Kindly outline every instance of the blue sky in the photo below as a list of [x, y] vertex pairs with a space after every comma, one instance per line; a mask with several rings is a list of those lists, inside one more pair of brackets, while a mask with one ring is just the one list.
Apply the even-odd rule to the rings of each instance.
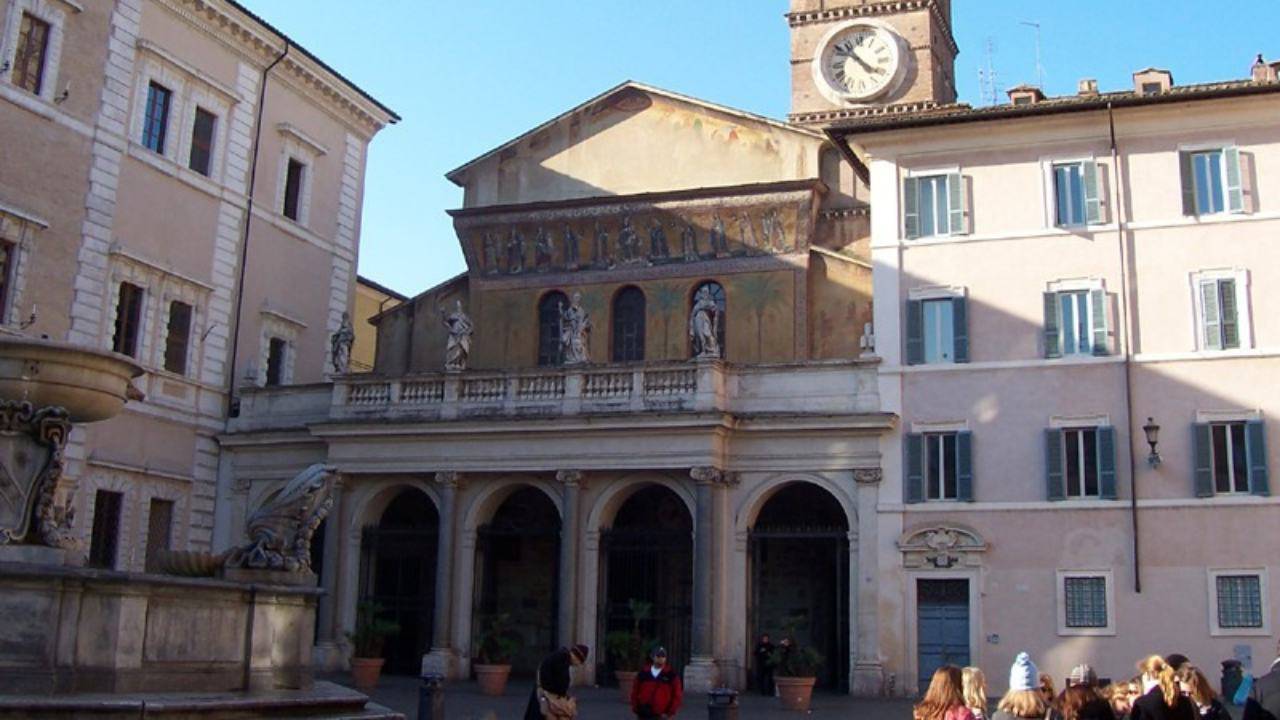
[[[376, 136], [369, 155], [359, 269], [362, 274], [407, 294], [416, 294], [465, 269], [446, 209], [461, 206], [461, 190], [443, 178], [445, 172], [628, 78], [780, 119], [789, 108], [787, 0], [245, 0], [246, 5], [395, 110], [405, 119]], [[1280, 1], [1268, 0], [954, 0], [955, 35], [961, 50], [956, 67], [962, 101], [981, 104], [978, 69], [986, 64], [987, 39], [993, 42], [992, 64], [1002, 87], [1035, 81], [1035, 31], [1021, 22], [1039, 22], [1046, 93], [1072, 94], [1080, 77], [1097, 77], [1102, 91], [1127, 88], [1133, 70], [1148, 66], [1169, 68], [1179, 84], [1245, 77], [1256, 53], [1280, 59]]]

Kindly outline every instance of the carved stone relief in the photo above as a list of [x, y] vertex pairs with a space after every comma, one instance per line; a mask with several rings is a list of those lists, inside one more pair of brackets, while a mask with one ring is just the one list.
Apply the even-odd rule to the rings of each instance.
[[957, 525], [939, 525], [920, 528], [906, 532], [897, 542], [902, 555], [903, 567], [910, 569], [931, 568], [940, 569], [981, 567], [982, 556], [989, 547], [976, 531]]

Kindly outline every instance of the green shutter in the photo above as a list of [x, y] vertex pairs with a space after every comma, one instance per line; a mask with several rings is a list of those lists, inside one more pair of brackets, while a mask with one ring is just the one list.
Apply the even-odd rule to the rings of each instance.
[[924, 363], [924, 323], [923, 302], [918, 300], [909, 300], [907, 304], [907, 327], [906, 346], [907, 364], [912, 365]]
[[1248, 421], [1246, 425], [1246, 454], [1249, 477], [1250, 492], [1255, 495], [1264, 496], [1269, 495], [1269, 483], [1265, 436], [1265, 424], [1261, 421]]
[[1097, 428], [1097, 441], [1096, 446], [1098, 475], [1101, 499], [1116, 499], [1116, 458], [1115, 431], [1113, 427], [1107, 426]]
[[1209, 424], [1193, 424], [1194, 488], [1196, 497], [1212, 497], [1215, 493], [1215, 487], [1212, 464], [1212, 450], [1211, 429]]
[[969, 342], [967, 330], [967, 303], [965, 297], [957, 297], [952, 299], [953, 307], [953, 332], [954, 342], [953, 357], [955, 363], [969, 363]]
[[1183, 214], [1187, 216], [1196, 215], [1196, 199], [1193, 167], [1191, 154], [1187, 152], [1180, 152], [1179, 157], [1182, 193]]
[[1108, 328], [1109, 324], [1107, 296], [1103, 289], [1095, 289], [1090, 291], [1092, 346], [1092, 354], [1096, 356], [1104, 356], [1109, 354], [1108, 343], [1109, 337]]
[[1223, 149], [1223, 156], [1226, 169], [1226, 185], [1228, 210], [1232, 213], [1241, 213], [1245, 212], [1243, 176], [1239, 149], [1235, 147], [1228, 147]]
[[904, 231], [907, 239], [919, 238], [919, 208], [918, 204], [919, 188], [919, 180], [915, 178], [906, 178], [904, 182], [903, 198], [904, 208]]
[[956, 434], [957, 459], [957, 500], [969, 502], [974, 502], [972, 459], [972, 432], [963, 431]]
[[1043, 296], [1044, 320], [1044, 358], [1057, 358], [1061, 356], [1061, 343], [1059, 325], [1058, 294], [1053, 292], [1045, 292]]
[[1045, 462], [1045, 474], [1047, 490], [1047, 499], [1051, 501], [1057, 501], [1065, 499], [1063, 451], [1063, 435], [1061, 429], [1046, 429], [1045, 434], [1046, 447]]
[[966, 221], [968, 213], [967, 202], [967, 195], [964, 177], [958, 173], [952, 173], [947, 176], [948, 205], [949, 215], [949, 232], [953, 235], [967, 234], [969, 230]]
[[1096, 162], [1091, 159], [1082, 163], [1082, 170], [1085, 199], [1085, 211], [1087, 224], [1093, 225], [1103, 223], [1099, 184], [1098, 167]]
[[924, 459], [924, 437], [920, 434], [905, 434], [904, 439], [904, 465], [906, 469], [904, 477], [904, 502], [908, 504], [919, 503], [923, 501], [924, 485], [923, 471]]
[[1221, 327], [1221, 319], [1218, 295], [1218, 285], [1216, 281], [1208, 280], [1201, 283], [1201, 294], [1203, 318], [1203, 327], [1204, 349], [1217, 350], [1223, 349]]
[[1224, 279], [1217, 281], [1217, 290], [1220, 301], [1221, 345], [1222, 349], [1240, 348], [1238, 321], [1236, 286], [1234, 279]]

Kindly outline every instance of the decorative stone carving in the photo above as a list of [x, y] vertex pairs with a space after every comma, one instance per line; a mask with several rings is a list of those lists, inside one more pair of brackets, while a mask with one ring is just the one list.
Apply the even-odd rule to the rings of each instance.
[[565, 485], [575, 486], [580, 484], [582, 479], [583, 473], [577, 470], [558, 470], [556, 476], [556, 480]]
[[864, 325], [863, 333], [860, 341], [861, 355], [868, 357], [875, 356], [876, 352], [874, 329], [873, 323], [867, 321]]
[[930, 568], [945, 569], [957, 567], [970, 568], [980, 567], [988, 546], [975, 530], [956, 525], [940, 525], [915, 529], [907, 532], [898, 540], [898, 548], [903, 554], [903, 568]]
[[56, 548], [70, 549], [76, 545], [71, 533], [74, 515], [69, 496], [61, 507], [56, 501], [56, 490], [63, 468], [63, 453], [71, 427], [69, 413], [61, 407], [44, 407], [36, 410], [30, 402], [0, 401], [0, 480], [0, 545], [16, 543], [28, 538], [38, 543]]
[[328, 514], [333, 504], [333, 468], [315, 463], [304, 470], [287, 483], [278, 496], [255, 511], [246, 522], [246, 532], [250, 542], [231, 551], [226, 560], [225, 567], [261, 570], [273, 570], [298, 573], [310, 571], [311, 540], [316, 529]]
[[574, 292], [569, 308], [560, 307], [560, 338], [563, 363], [569, 366], [589, 363], [589, 336], [592, 325], [588, 313], [581, 305], [581, 293]]
[[883, 473], [881, 468], [853, 468], [853, 478], [856, 483], [861, 485], [866, 484], [877, 484], [881, 482], [883, 478]]
[[716, 467], [710, 466], [697, 466], [690, 469], [690, 476], [697, 484], [719, 484], [725, 482], [725, 473]]
[[350, 363], [351, 349], [355, 339], [354, 329], [348, 312], [343, 312], [340, 324], [330, 338], [331, 364], [333, 372], [337, 374], [343, 374], [348, 372]]
[[434, 481], [443, 486], [456, 488], [460, 485], [462, 477], [460, 472], [453, 471], [440, 471], [435, 473]]
[[474, 332], [474, 324], [463, 310], [461, 300], [455, 302], [455, 311], [446, 315], [442, 309], [440, 312], [442, 321], [448, 333], [445, 356], [445, 371], [461, 371], [467, 369], [472, 336]]
[[723, 321], [718, 305], [712, 296], [709, 288], [705, 286], [698, 291], [691, 309], [689, 323], [689, 332], [694, 359], [717, 359], [722, 357], [722, 349], [719, 345], [719, 327]]

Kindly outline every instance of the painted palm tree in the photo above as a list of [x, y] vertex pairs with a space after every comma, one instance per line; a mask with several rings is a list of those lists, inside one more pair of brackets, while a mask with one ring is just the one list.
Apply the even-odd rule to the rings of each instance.
[[669, 282], [655, 285], [652, 290], [653, 305], [661, 318], [663, 323], [662, 346], [663, 359], [669, 358], [673, 354], [670, 350], [669, 327], [673, 313], [677, 314], [683, 299], [683, 293], [681, 288], [677, 283]]
[[756, 359], [758, 363], [763, 360], [763, 323], [765, 316], [772, 307], [773, 302], [777, 295], [778, 287], [773, 276], [765, 274], [756, 274], [740, 279], [736, 284], [737, 293], [739, 297], [734, 299], [752, 312], [754, 319], [756, 339]]
[[511, 337], [519, 323], [518, 313], [527, 305], [515, 294], [507, 293], [500, 296], [498, 304], [498, 310], [504, 322], [502, 361], [503, 365], [511, 363], [509, 352]]

